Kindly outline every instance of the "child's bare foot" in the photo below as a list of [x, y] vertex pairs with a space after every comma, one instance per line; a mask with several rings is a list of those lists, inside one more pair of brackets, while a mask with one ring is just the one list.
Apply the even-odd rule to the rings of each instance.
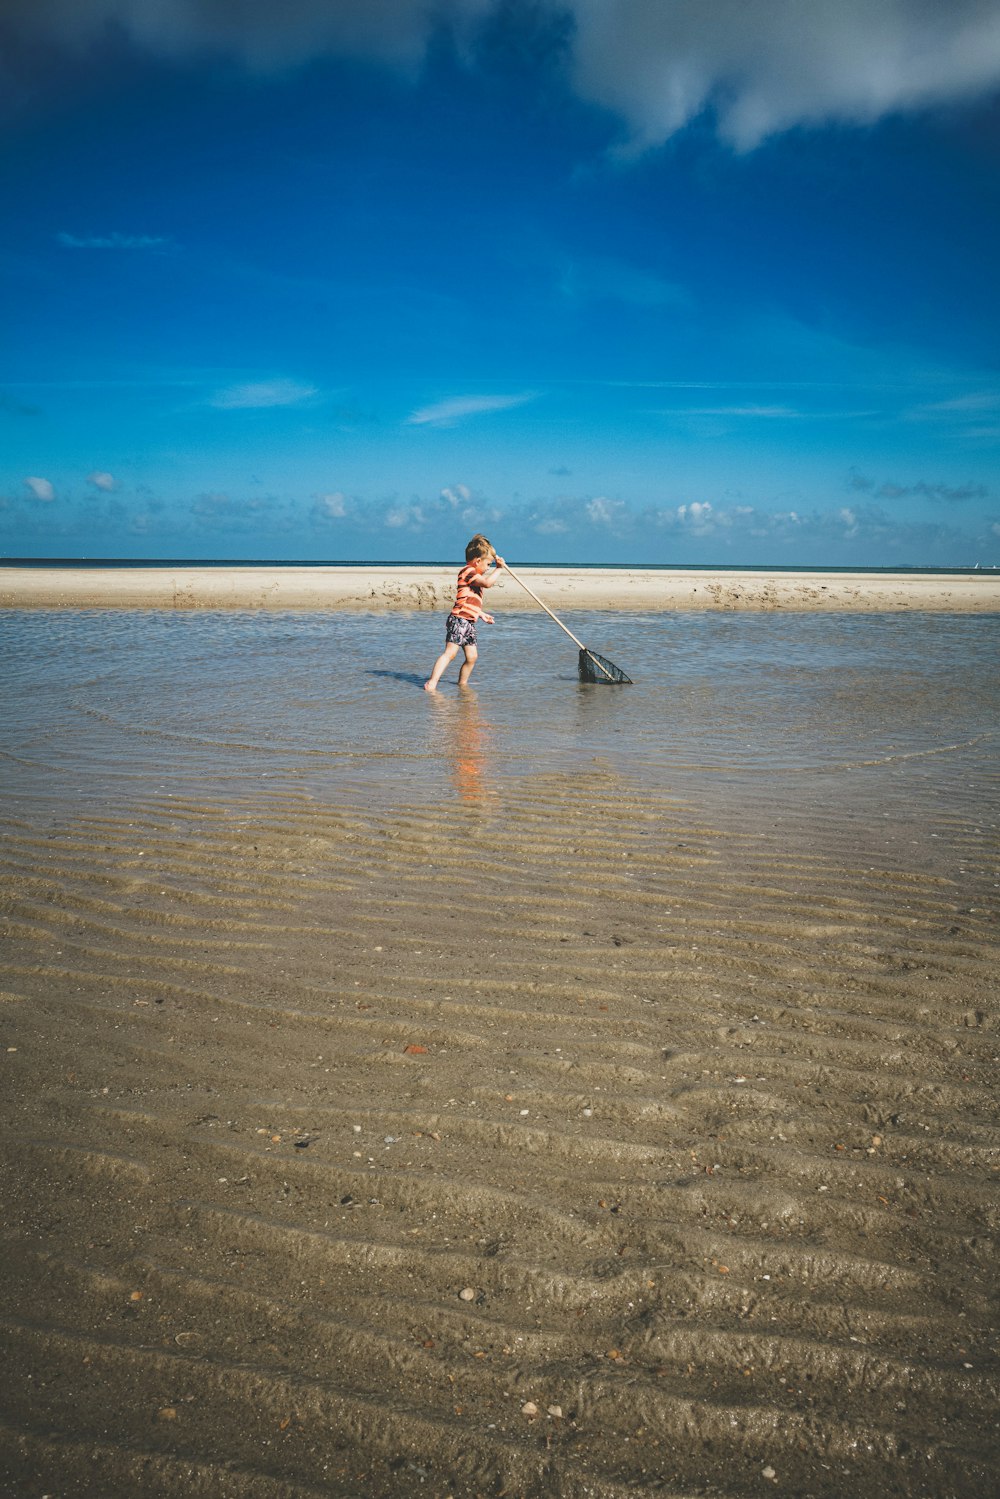
[[436, 683], [430, 680], [424, 683], [424, 690], [428, 692], [436, 692], [437, 688]]

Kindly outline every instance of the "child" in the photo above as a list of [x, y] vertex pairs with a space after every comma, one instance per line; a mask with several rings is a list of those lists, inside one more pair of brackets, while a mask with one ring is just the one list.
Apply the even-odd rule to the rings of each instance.
[[[497, 582], [497, 572], [505, 566], [504, 560], [497, 556], [490, 542], [480, 533], [469, 541], [465, 550], [466, 564], [459, 572], [456, 601], [446, 623], [446, 642], [444, 650], [435, 663], [430, 677], [424, 684], [425, 690], [435, 692], [442, 674], [461, 648], [465, 654], [458, 681], [460, 687], [467, 685], [477, 658], [476, 622], [481, 619], [494, 624], [493, 616], [485, 612], [482, 602], [483, 591]], [[487, 577], [486, 570], [491, 559], [496, 570]]]

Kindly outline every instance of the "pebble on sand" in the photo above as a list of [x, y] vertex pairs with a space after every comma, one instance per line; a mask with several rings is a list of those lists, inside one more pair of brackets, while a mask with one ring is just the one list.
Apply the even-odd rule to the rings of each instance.
[[538, 1409], [537, 1404], [531, 1401], [526, 1401], [521, 1407], [521, 1413], [527, 1417], [535, 1417], [538, 1413]]
[[476, 1294], [475, 1288], [467, 1287], [460, 1291], [459, 1298], [466, 1302], [474, 1301]]

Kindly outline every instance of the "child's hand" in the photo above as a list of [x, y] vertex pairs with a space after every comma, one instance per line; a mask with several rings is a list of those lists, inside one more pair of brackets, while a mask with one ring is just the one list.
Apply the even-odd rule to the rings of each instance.
[[506, 564], [503, 558], [497, 555], [494, 555], [494, 563], [496, 568], [501, 569], [505, 568]]
[[482, 617], [485, 623], [491, 624], [495, 624], [495, 619], [492, 615], [488, 614], [484, 614]]

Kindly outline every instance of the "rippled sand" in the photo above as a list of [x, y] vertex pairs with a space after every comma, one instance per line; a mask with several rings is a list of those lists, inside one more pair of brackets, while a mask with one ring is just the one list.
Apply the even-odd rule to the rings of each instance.
[[[58, 1495], [411, 1496], [753, 1495], [769, 1484], [795, 1495], [984, 1496], [996, 1467], [996, 1179], [996, 756], [970, 708], [964, 750], [902, 718], [908, 671], [932, 656], [928, 636], [885, 690], [897, 716], [896, 756], [855, 701], [856, 761], [805, 755], [778, 776], [752, 760], [743, 779], [692, 772], [695, 717], [671, 749], [683, 786], [652, 776], [649, 746], [624, 770], [562, 753], [556, 727], [534, 769], [496, 747], [515, 733], [495, 698], [451, 725], [440, 785], [398, 751], [374, 783], [242, 785], [199, 795], [187, 754], [152, 727], [169, 793], [141, 765], [116, 804], [96, 742], [83, 738], [74, 771], [83, 799], [53, 789], [71, 761], [52, 703], [23, 718], [19, 794], [8, 801], [2, 861], [5, 1390], [0, 1445], [3, 1492]], [[732, 722], [702, 703], [706, 754], [721, 765], [755, 721], [728, 696]], [[299, 728], [277, 724], [274, 759], [296, 770]], [[441, 723], [415, 683], [379, 684]], [[817, 726], [791, 688], [788, 723]], [[692, 716], [705, 683], [688, 681], [683, 712]], [[613, 726], [587, 717], [600, 748]], [[157, 722], [154, 700], [132, 719]]]

